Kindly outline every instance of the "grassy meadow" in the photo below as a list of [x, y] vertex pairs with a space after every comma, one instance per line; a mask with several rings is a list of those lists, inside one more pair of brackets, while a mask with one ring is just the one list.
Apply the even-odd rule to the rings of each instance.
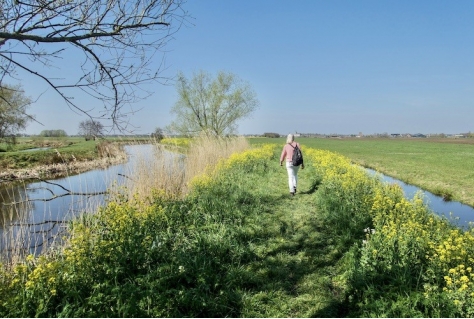
[[85, 162], [100, 159], [117, 157], [119, 156], [124, 157], [123, 151], [120, 146], [122, 144], [147, 143], [151, 142], [149, 138], [137, 138], [133, 137], [115, 138], [107, 138], [87, 141], [82, 137], [44, 137], [34, 136], [17, 138], [16, 144], [10, 144], [0, 143], [0, 170], [14, 170], [35, 168], [39, 166], [59, 164], [69, 164], [75, 162]]
[[275, 144], [257, 144], [254, 139], [251, 146], [243, 139], [214, 139], [201, 138], [190, 142], [176, 141], [176, 145], [186, 145], [188, 156], [184, 159], [177, 157], [175, 163], [163, 166], [162, 147], [157, 145], [156, 161], [139, 164], [133, 181], [117, 189], [106, 206], [69, 224], [65, 244], [52, 249], [43, 256], [27, 256], [25, 260], [14, 264], [5, 262], [0, 269], [0, 317], [353, 317], [474, 317], [474, 230], [461, 230], [431, 212], [420, 197], [406, 200], [399, 186], [386, 184], [368, 175], [347, 157], [309, 144], [301, 138], [306, 168], [299, 172], [298, 193], [293, 198], [288, 194], [286, 169], [278, 164], [282, 143], [278, 140], [264, 140]]
[[[413, 138], [409, 139], [395, 138], [345, 138], [341, 139], [331, 138], [299, 138], [298, 142], [308, 147], [327, 150], [341, 154], [349, 158], [355, 163], [378, 171], [385, 174], [449, 199], [455, 200], [474, 207], [474, 139], [426, 138]], [[285, 138], [274, 139], [252, 138], [250, 142], [255, 144], [267, 142], [285, 144]]]

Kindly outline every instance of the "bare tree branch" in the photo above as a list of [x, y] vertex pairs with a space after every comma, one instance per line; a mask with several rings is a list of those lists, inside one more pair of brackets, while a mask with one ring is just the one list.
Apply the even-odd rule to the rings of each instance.
[[4, 206], [11, 206], [30, 202], [41, 201], [45, 202], [54, 200], [55, 199], [67, 196], [86, 196], [90, 197], [91, 196], [104, 195], [109, 193], [108, 191], [88, 192], [76, 192], [72, 191], [57, 183], [56, 183], [41, 179], [38, 180], [45, 183], [51, 185], [57, 186], [65, 191], [65, 193], [59, 194], [54, 193], [52, 190], [46, 187], [41, 187], [27, 188], [27, 190], [36, 190], [41, 189], [49, 191], [51, 194], [51, 198], [34, 198], [32, 199], [28, 198], [24, 200], [7, 203], [3, 203]]
[[[121, 109], [153, 93], [143, 90], [142, 83], [157, 82], [161, 81], [162, 63], [156, 63], [156, 56], [186, 21], [189, 15], [182, 8], [183, 0], [0, 0], [0, 87], [5, 85], [6, 81], [22, 80], [16, 70], [23, 70], [29, 75], [40, 79], [63, 99], [68, 107], [92, 118], [110, 119], [114, 127], [121, 128], [127, 123], [127, 113]], [[84, 92], [101, 102], [102, 107], [86, 109], [76, 98]], [[56, 78], [55, 71], [66, 63], [74, 72], [62, 72], [62, 78]]]

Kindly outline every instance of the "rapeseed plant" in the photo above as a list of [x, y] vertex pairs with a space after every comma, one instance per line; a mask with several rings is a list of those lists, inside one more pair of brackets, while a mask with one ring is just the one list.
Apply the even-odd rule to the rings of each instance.
[[[240, 232], [226, 227], [226, 223], [242, 224], [250, 205], [239, 205], [249, 195], [236, 184], [245, 178], [246, 173], [265, 174], [279, 149], [278, 145], [265, 145], [251, 149], [244, 143], [237, 143], [238, 153], [228, 140], [212, 141], [204, 139], [195, 144], [189, 144], [188, 160], [202, 160], [196, 169], [186, 172], [186, 191], [180, 190], [185, 196], [171, 198], [165, 189], [154, 183], [145, 197], [122, 193], [88, 220], [71, 222], [70, 235], [62, 251], [56, 255], [36, 257], [30, 256], [9, 271], [1, 267], [0, 314], [7, 316], [57, 316], [56, 309], [63, 309], [60, 316], [98, 315], [119, 316], [177, 316], [206, 314], [215, 316], [236, 315], [229, 306], [238, 304], [235, 294], [226, 288], [235, 284], [236, 278], [229, 275], [242, 276], [242, 268], [233, 264], [242, 262], [246, 253], [233, 232]], [[375, 177], [371, 177], [345, 157], [331, 152], [302, 147], [306, 162], [311, 164], [319, 181], [315, 204], [322, 215], [328, 232], [339, 240], [340, 251], [347, 252], [348, 259], [341, 266], [344, 274], [333, 280], [343, 287], [356, 315], [388, 316], [399, 314], [394, 309], [399, 309], [404, 316], [474, 316], [474, 231], [457, 229], [445, 219], [435, 216], [424, 203], [422, 193], [408, 200], [398, 185], [385, 184]], [[208, 156], [201, 145], [215, 145], [220, 153], [224, 144], [229, 150], [226, 156]], [[139, 287], [146, 287], [157, 299], [152, 301]], [[230, 194], [226, 200], [215, 200], [219, 192]], [[401, 302], [402, 311], [387, 300]], [[236, 197], [237, 207], [229, 204], [231, 196]], [[439, 308], [445, 300], [451, 304]]]

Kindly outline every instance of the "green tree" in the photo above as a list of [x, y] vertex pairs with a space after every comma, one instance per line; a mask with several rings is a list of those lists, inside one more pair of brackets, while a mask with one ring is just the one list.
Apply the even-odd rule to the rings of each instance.
[[7, 86], [5, 85], [0, 87], [0, 140], [4, 140], [14, 137], [16, 133], [26, 128], [28, 122], [34, 118], [26, 114], [26, 110], [30, 106], [31, 102], [30, 98], [26, 97], [20, 86]]
[[42, 137], [66, 137], [67, 135], [67, 134], [64, 130], [60, 129], [56, 130], [43, 130], [39, 135]]
[[247, 117], [258, 107], [259, 103], [253, 90], [248, 83], [243, 82], [234, 74], [220, 71], [214, 79], [210, 74], [203, 71], [194, 74], [193, 78], [189, 80], [181, 73], [178, 74], [177, 84], [178, 100], [171, 110], [172, 113], [176, 115], [176, 119], [170, 124], [169, 129], [183, 135], [193, 135], [204, 131], [220, 136], [228, 134], [235, 134], [237, 127], [237, 122], [242, 119]]

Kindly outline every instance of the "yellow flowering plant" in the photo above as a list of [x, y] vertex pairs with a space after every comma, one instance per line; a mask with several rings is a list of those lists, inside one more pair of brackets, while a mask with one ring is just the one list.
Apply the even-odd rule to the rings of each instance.
[[467, 273], [471, 266], [467, 268], [460, 267], [466, 265], [473, 265], [474, 247], [474, 238], [472, 230], [464, 231], [449, 223], [447, 219], [436, 216], [425, 204], [422, 193], [417, 193], [413, 199], [407, 199], [399, 185], [383, 183], [376, 177], [371, 177], [343, 156], [323, 150], [305, 149], [305, 156], [310, 158], [322, 180], [319, 189], [318, 205], [325, 215], [325, 219], [335, 233], [355, 239], [360, 238], [358, 257], [353, 260], [355, 271], [352, 276], [352, 285], [383, 285], [387, 291], [403, 289], [409, 291], [424, 293], [425, 298], [435, 299], [444, 294], [457, 308], [460, 316], [470, 316], [474, 291], [470, 281], [471, 273], [455, 276], [462, 269]]

